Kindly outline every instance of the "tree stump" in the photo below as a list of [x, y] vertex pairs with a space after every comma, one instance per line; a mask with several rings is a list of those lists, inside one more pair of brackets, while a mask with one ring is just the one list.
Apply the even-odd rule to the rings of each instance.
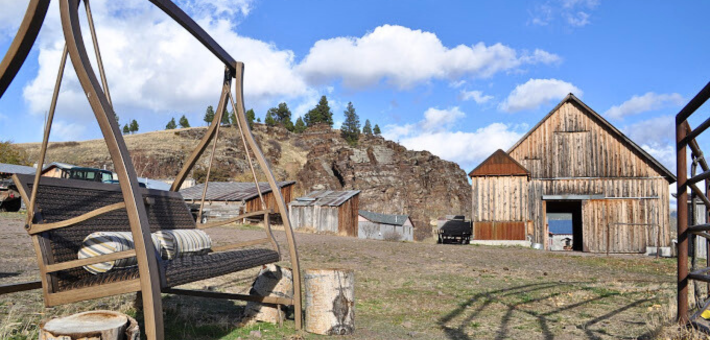
[[354, 330], [354, 272], [350, 270], [328, 269], [311, 269], [305, 271], [305, 307], [306, 311], [305, 324], [305, 330], [312, 333], [324, 335], [345, 335], [352, 334]]
[[[271, 264], [263, 267], [251, 288], [250, 295], [265, 297], [279, 297], [289, 299], [293, 298], [293, 281], [291, 269], [281, 267], [276, 265]], [[264, 304], [249, 301], [245, 309], [243, 324], [252, 323], [258, 321], [282, 324], [284, 317], [284, 313], [281, 309], [281, 306]]]
[[140, 330], [136, 320], [124, 314], [111, 311], [92, 311], [75, 314], [70, 316], [57, 318], [41, 323], [39, 339], [42, 340], [136, 340], [140, 339]]

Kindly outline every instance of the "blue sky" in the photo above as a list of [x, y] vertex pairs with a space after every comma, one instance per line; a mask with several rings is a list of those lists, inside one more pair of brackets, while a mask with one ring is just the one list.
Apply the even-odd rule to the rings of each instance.
[[[253, 107], [262, 118], [267, 109], [285, 100], [296, 117], [305, 113], [324, 93], [329, 99], [338, 123], [348, 102], [353, 102], [363, 124], [366, 118], [381, 127], [385, 136], [413, 149], [429, 150], [469, 171], [499, 147], [505, 150], [571, 91], [674, 171], [673, 115], [708, 82], [709, 47], [704, 43], [710, 24], [703, 15], [710, 11], [709, 2], [557, 0], [520, 2], [502, 1], [342, 1], [182, 0], [177, 3], [200, 22], [236, 59], [246, 62], [246, 107]], [[206, 106], [217, 102], [222, 68], [217, 60], [146, 0], [109, 1], [101, 0], [92, 3], [113, 100], [122, 123], [135, 118], [143, 131], [162, 129], [171, 118], [185, 114], [193, 125], [201, 125]], [[0, 103], [0, 140], [40, 142], [43, 118], [48, 107], [63, 42], [56, 0], [31, 56]], [[95, 139], [101, 135], [70, 67], [62, 87], [52, 141]], [[7, 50], [28, 1], [0, 0], [0, 52]]]

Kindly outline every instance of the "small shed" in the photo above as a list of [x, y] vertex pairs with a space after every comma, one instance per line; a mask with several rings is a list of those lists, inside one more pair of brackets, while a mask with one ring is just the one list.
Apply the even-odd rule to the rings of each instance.
[[65, 175], [67, 171], [73, 168], [77, 167], [77, 166], [70, 164], [58, 162], [53, 162], [43, 168], [42, 172], [42, 176], [45, 177], [62, 178], [66, 178], [69, 176]]
[[340, 191], [324, 190], [318, 190], [312, 192], [305, 196], [298, 198], [289, 204], [289, 211], [292, 228], [297, 229], [312, 230], [316, 232], [321, 232], [337, 234], [343, 236], [358, 237], [358, 226], [359, 190]]
[[383, 214], [360, 210], [358, 220], [358, 237], [362, 239], [390, 240], [403, 241], [413, 241], [413, 224], [408, 215], [401, 215]]
[[[210, 182], [208, 186], [205, 201], [205, 216], [209, 219], [223, 219], [234, 217], [242, 213], [245, 213], [262, 210], [261, 200], [260, 200], [256, 185], [252, 182]], [[187, 203], [194, 208], [199, 208], [202, 198], [204, 187], [204, 183], [180, 190], [180, 192]], [[265, 201], [267, 208], [277, 212], [278, 210], [275, 197], [268, 183], [262, 181], [259, 186]], [[292, 194], [295, 181], [283, 181], [276, 184], [282, 189], [280, 190], [286, 204], [292, 200]]]

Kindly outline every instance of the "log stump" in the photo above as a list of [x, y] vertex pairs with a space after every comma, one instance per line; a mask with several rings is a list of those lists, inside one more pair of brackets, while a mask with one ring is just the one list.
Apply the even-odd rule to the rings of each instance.
[[[263, 266], [250, 291], [250, 295], [265, 297], [279, 297], [289, 299], [293, 298], [293, 279], [291, 269], [271, 264]], [[276, 305], [263, 304], [251, 301], [247, 303], [242, 324], [249, 324], [257, 322], [265, 322], [282, 324], [285, 316], [285, 313], [280, 306]]]
[[305, 328], [307, 332], [324, 335], [344, 335], [353, 334], [354, 328], [354, 272], [350, 270], [330, 269], [311, 269], [305, 271], [305, 307], [306, 311]]
[[90, 311], [53, 319], [40, 324], [39, 340], [140, 340], [140, 330], [136, 320], [124, 314], [111, 311]]

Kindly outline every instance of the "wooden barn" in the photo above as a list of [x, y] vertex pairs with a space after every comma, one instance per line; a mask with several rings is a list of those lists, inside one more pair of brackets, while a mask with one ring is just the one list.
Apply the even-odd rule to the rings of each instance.
[[518, 241], [527, 239], [548, 249], [548, 231], [547, 214], [555, 214], [556, 220], [566, 215], [570, 222], [573, 250], [598, 253], [646, 253], [648, 247], [670, 247], [669, 218], [669, 185], [675, 181], [676, 176], [602, 117], [571, 93], [534, 127], [506, 152], [498, 150], [469, 174], [472, 184], [472, 219], [474, 223], [474, 239], [481, 238]]
[[[256, 185], [252, 182], [210, 182], [207, 189], [203, 216], [213, 220], [225, 219], [239, 215], [239, 214], [262, 210], [262, 205], [258, 193]], [[198, 209], [201, 202], [204, 189], [204, 184], [199, 184], [179, 191], [187, 203], [193, 209]], [[268, 183], [258, 183], [268, 209], [278, 211], [274, 195]], [[293, 188], [296, 183], [295, 181], [276, 182], [281, 189], [281, 193], [286, 203], [291, 202], [293, 195]]]
[[296, 199], [289, 204], [289, 208], [290, 220], [294, 229], [299, 229], [310, 230], [320, 233], [330, 233], [345, 236], [358, 237], [358, 226], [359, 190], [343, 191], [318, 190], [312, 192], [305, 196]]

